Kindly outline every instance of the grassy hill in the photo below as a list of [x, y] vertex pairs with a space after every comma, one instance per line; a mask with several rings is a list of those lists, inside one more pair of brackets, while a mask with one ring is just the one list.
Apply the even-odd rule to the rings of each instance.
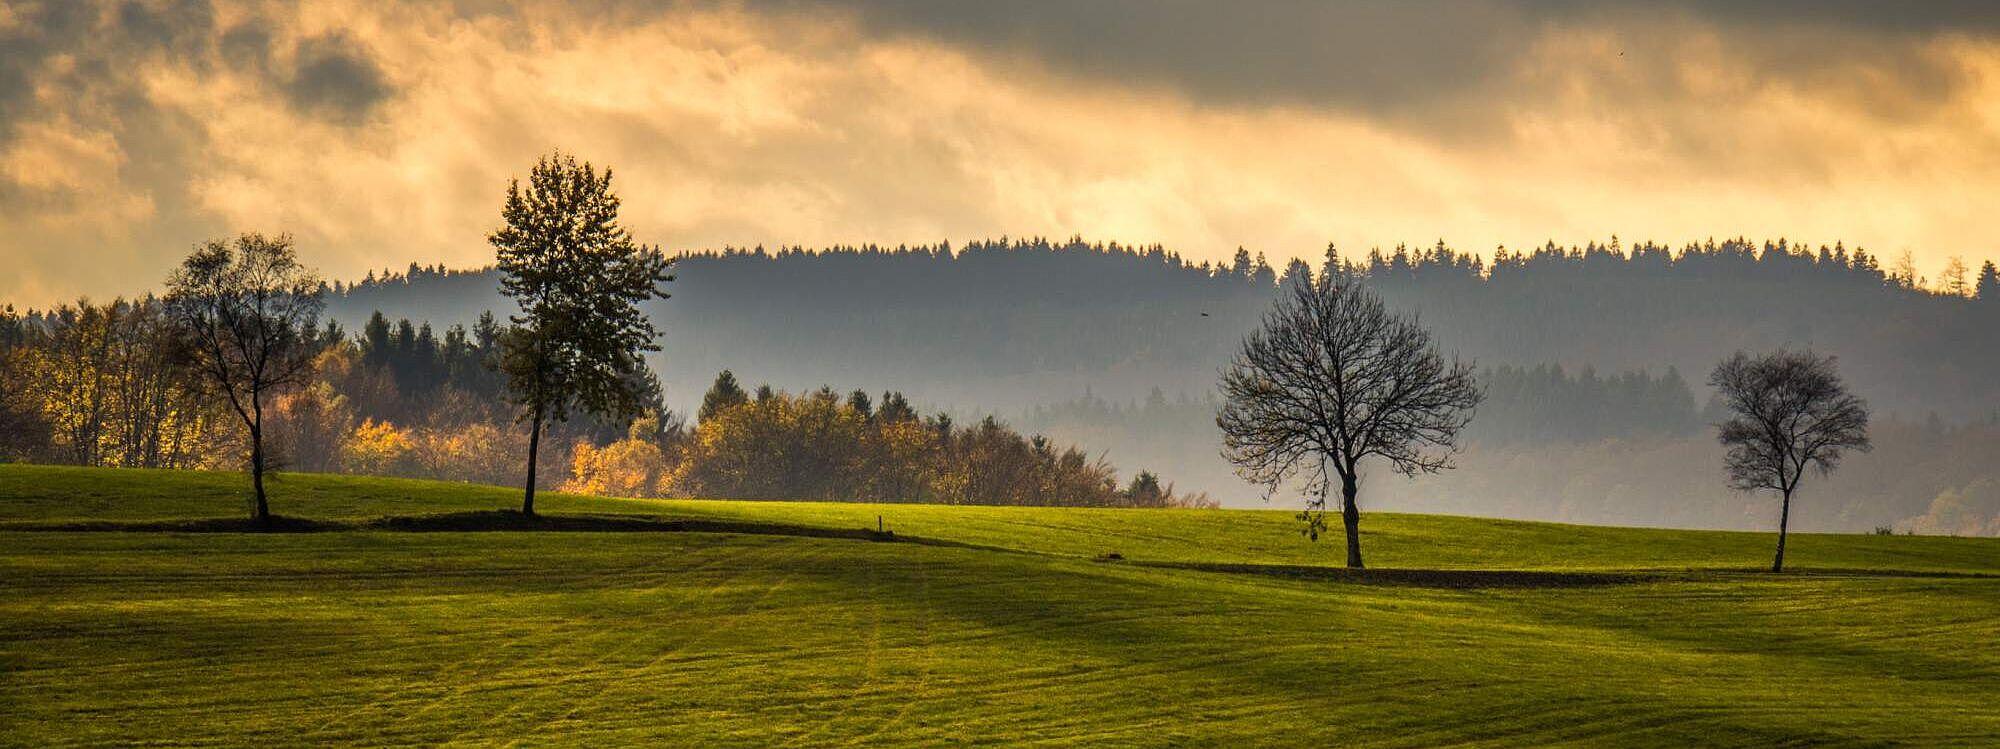
[[[1082, 745], [1795, 744], [1990, 744], [2000, 740], [2000, 540], [1796, 535], [1789, 556], [1802, 572], [1761, 575], [1773, 538], [1759, 534], [1600, 528], [1412, 515], [1365, 515], [1365, 550], [1383, 571], [1354, 577], [1320, 567], [1339, 563], [1337, 545], [1304, 541], [1288, 512], [1126, 511], [606, 499], [550, 496], [544, 506], [564, 531], [439, 531], [520, 524], [492, 511], [516, 501], [508, 490], [388, 479], [294, 475], [273, 486], [275, 512], [320, 521], [317, 533], [210, 533], [184, 521], [241, 515], [242, 478], [236, 475], [0, 466], [0, 706], [0, 745], [205, 743], [854, 745], [956, 743]], [[899, 543], [868, 543], [878, 515]]]

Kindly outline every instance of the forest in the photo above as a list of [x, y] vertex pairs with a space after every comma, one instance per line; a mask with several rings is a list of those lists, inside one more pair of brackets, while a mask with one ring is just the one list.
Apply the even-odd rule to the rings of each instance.
[[[683, 427], [717, 372], [725, 369], [812, 403], [824, 383], [860, 384], [901, 395], [916, 409], [973, 426], [994, 414], [1032, 454], [1036, 435], [1083, 452], [1085, 465], [1132, 465], [1170, 477], [1179, 490], [1237, 506], [1260, 505], [1261, 492], [1237, 479], [1216, 453], [1214, 371], [1284, 278], [1339, 267], [1363, 276], [1394, 305], [1416, 312], [1445, 349], [1477, 363], [1487, 397], [1467, 433], [1459, 470], [1382, 488], [1379, 507], [1583, 522], [1748, 527], [1767, 522], [1763, 505], [1690, 468], [1720, 461], [1707, 427], [1716, 420], [1701, 374], [1729, 351], [1804, 344], [1839, 357], [1854, 386], [1883, 416], [1876, 452], [1853, 457], [1857, 469], [1819, 487], [1818, 511], [1800, 518], [1804, 529], [2000, 532], [2000, 455], [1993, 454], [2000, 392], [1990, 374], [2000, 363], [2000, 277], [1990, 263], [1974, 271], [1957, 264], [1929, 279], [1905, 258], [1889, 263], [1860, 248], [1733, 240], [1681, 246], [1601, 244], [1492, 252], [1490, 260], [1441, 245], [1348, 255], [1327, 247], [1315, 265], [1294, 259], [1279, 266], [1243, 249], [1228, 264], [1197, 263], [1159, 247], [1004, 239], [960, 246], [739, 249], [681, 254], [671, 298], [647, 307], [664, 332], [651, 398], [666, 430]], [[499, 334], [491, 312], [506, 310], [492, 271], [413, 265], [327, 286], [329, 337], [357, 330], [322, 355], [320, 383], [281, 398], [278, 429], [291, 467], [512, 483], [520, 437], [499, 396], [500, 378], [480, 365]], [[4, 346], [46, 349], [44, 418], [20, 407], [32, 377], [7, 377], [10, 453], [74, 463], [181, 466], [201, 463], [187, 448], [196, 435], [228, 439], [196, 418], [158, 419], [193, 392], [146, 362], [148, 301], [7, 314]], [[628, 426], [582, 420], [559, 426], [559, 443], [588, 445], [583, 462], [568, 454], [542, 461], [549, 487], [598, 485], [577, 470], [612, 460]], [[687, 489], [760, 497], [773, 490], [686, 474]], [[628, 493], [662, 493], [663, 464], [622, 479]], [[858, 481], [787, 486], [804, 497], [835, 487], [876, 497]], [[88, 372], [102, 388], [59, 385]], [[345, 429], [344, 441], [317, 436]]]
[[[1120, 486], [1115, 467], [1073, 446], [1059, 446], [1041, 435], [1023, 436], [991, 417], [960, 427], [947, 414], [920, 415], [900, 393], [883, 393], [880, 408], [864, 390], [841, 397], [828, 387], [795, 396], [763, 385], [747, 394], [725, 370], [705, 399], [699, 421], [692, 424], [662, 404], [656, 380], [642, 389], [649, 403], [641, 416], [624, 424], [588, 416], [553, 425], [550, 437], [565, 448], [544, 454], [537, 483], [562, 491], [624, 497], [682, 496], [1063, 506], [1206, 506], [1207, 497], [1180, 494], [1144, 469]], [[503, 383], [492, 366], [502, 333], [492, 314], [481, 314], [470, 329], [454, 323], [440, 337], [431, 325], [389, 320], [377, 312], [350, 338], [336, 322], [317, 332], [312, 378], [272, 399], [269, 433], [274, 466], [288, 470], [439, 479], [501, 485], [520, 482], [527, 439], [502, 393]], [[49, 312], [0, 313], [0, 459], [92, 466], [163, 468], [234, 468], [244, 449], [239, 435], [168, 340], [158, 299], [61, 306]]]
[[[1877, 451], [1852, 457], [1856, 468], [1819, 487], [1818, 510], [1799, 518], [1807, 530], [1986, 529], [2000, 518], [2000, 457], [1990, 436], [1999, 413], [2000, 275], [1991, 264], [1920, 269], [1904, 252], [1891, 259], [1848, 245], [1729, 239], [1681, 244], [1606, 242], [1472, 253], [1441, 244], [1357, 252], [1324, 247], [1305, 260], [1274, 262], [1245, 248], [1226, 263], [1197, 262], [1158, 246], [1005, 238], [956, 246], [733, 249], [683, 253], [672, 298], [648, 308], [667, 333], [653, 366], [674, 409], [691, 409], [716, 370], [803, 391], [828, 382], [864, 382], [899, 391], [928, 408], [972, 419], [989, 412], [1058, 441], [1088, 446], [1115, 464], [1150, 466], [1231, 506], [1262, 506], [1260, 490], [1237, 479], [1216, 453], [1215, 372], [1287, 276], [1339, 266], [1363, 275], [1392, 305], [1415, 312], [1447, 350], [1478, 364], [1489, 395], [1469, 429], [1460, 469], [1375, 491], [1381, 507], [1580, 522], [1748, 528], [1770, 523], [1765, 507], [1689, 466], [1719, 466], [1706, 373], [1730, 352], [1805, 345], [1839, 358], [1844, 375], [1881, 416]], [[334, 288], [328, 314], [356, 325], [377, 308], [414, 319], [470, 321], [502, 304], [489, 272], [416, 265]]]

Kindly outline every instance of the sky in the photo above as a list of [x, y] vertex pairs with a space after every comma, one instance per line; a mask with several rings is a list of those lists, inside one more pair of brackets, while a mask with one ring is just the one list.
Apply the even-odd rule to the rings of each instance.
[[24, 307], [153, 291], [196, 242], [240, 232], [291, 233], [305, 261], [333, 280], [411, 263], [485, 266], [506, 185], [554, 148], [613, 169], [627, 225], [640, 241], [678, 250], [764, 245], [907, 244], [1032, 235], [1163, 245], [1195, 259], [1225, 259], [1240, 246], [1278, 258], [1441, 241], [1472, 251], [1609, 240], [1680, 243], [1730, 235], [1860, 245], [1887, 259], [1908, 250], [1932, 277], [1954, 255], [1974, 264], [2000, 255], [1986, 224], [2000, 194], [2000, 4], [1971, 2], [1539, 2], [1341, 3], [1149, 0], [994, 3], [965, 0], [783, 0], [751, 4], [637, 0], [507, 1], [0, 0], [0, 302]]

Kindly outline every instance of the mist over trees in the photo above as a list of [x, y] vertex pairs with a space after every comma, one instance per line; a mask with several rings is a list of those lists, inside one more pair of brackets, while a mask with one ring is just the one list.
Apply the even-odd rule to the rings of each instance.
[[[1865, 530], [1882, 525], [1936, 532], [2000, 534], [2000, 396], [1990, 374], [2000, 362], [2000, 276], [1981, 264], [1967, 297], [1944, 294], [1856, 249], [1731, 241], [1678, 248], [1595, 246], [1503, 253], [1496, 265], [1440, 248], [1337, 255], [1396, 308], [1419, 311], [1443, 348], [1477, 358], [1489, 397], [1467, 433], [1459, 471], [1371, 488], [1373, 508], [1596, 522], [1740, 528], [1774, 528], [1778, 511], [1702, 478], [1721, 465], [1722, 452], [1705, 430], [1722, 417], [1707, 385], [1685, 380], [1735, 350], [1806, 346], [1840, 355], [1847, 384], [1874, 406], [1874, 453], [1851, 456], [1842, 480], [1825, 486], [1792, 522], [1800, 530]], [[1116, 465], [1159, 469], [1179, 486], [1239, 506], [1260, 506], [1258, 490], [1235, 478], [1216, 452], [1214, 376], [1242, 331], [1252, 327], [1282, 277], [1327, 263], [1259, 263], [1254, 252], [1222, 265], [1189, 263], [1164, 249], [1006, 240], [949, 248], [730, 251], [683, 256], [675, 301], [646, 307], [673, 356], [651, 360], [660, 382], [659, 410], [691, 415], [718, 370], [799, 393], [832, 381], [900, 391], [915, 408], [972, 423], [989, 412], [1061, 444], [1083, 445]], [[287, 395], [274, 434], [319, 418], [369, 423], [405, 474], [450, 473], [412, 457], [481, 441], [457, 435], [463, 424], [491, 421], [498, 381], [476, 365], [481, 311], [506, 309], [494, 273], [413, 265], [354, 284], [330, 284], [326, 316], [364, 340], [326, 353], [320, 378], [337, 384]], [[0, 416], [13, 425], [0, 446], [11, 459], [185, 466], [203, 461], [172, 446], [197, 437], [138, 434], [162, 448], [126, 447], [118, 421], [146, 411], [143, 398], [113, 395], [62, 402], [28, 394], [77, 371], [113, 383], [119, 370], [92, 349], [109, 308], [142, 300], [0, 314], [0, 365], [25, 374], [0, 384]], [[283, 457], [308, 471], [354, 458], [288, 444]], [[560, 440], [616, 441], [628, 425], [577, 423]], [[142, 418], [138, 422], [206, 435], [210, 424]], [[563, 482], [569, 463], [560, 459], [541, 464]], [[376, 331], [365, 330], [378, 307], [387, 314]]]
[[[1191, 263], [1165, 248], [1004, 239], [961, 246], [755, 249], [683, 254], [675, 267], [681, 281], [674, 302], [649, 306], [674, 354], [654, 362], [676, 408], [691, 411], [713, 374], [728, 367], [744, 379], [806, 389], [824, 382], [871, 382], [901, 390], [920, 402], [1014, 413], [1091, 393], [1115, 401], [1141, 399], [1157, 386], [1169, 397], [1202, 397], [1241, 331], [1253, 327], [1290, 264], [1274, 265], [1247, 251], [1227, 263]], [[1494, 368], [1560, 365], [1566, 372], [1703, 372], [1730, 352], [1806, 344], [1841, 353], [1850, 382], [1884, 413], [1986, 415], [2000, 408], [2000, 392], [1986, 375], [2000, 365], [2000, 290], [1965, 298], [1915, 286], [1864, 250], [1731, 240], [1681, 246], [1600, 244], [1499, 251], [1491, 264], [1447, 246], [1338, 254], [1394, 307], [1420, 311], [1441, 345]], [[338, 290], [328, 312], [352, 328], [378, 307], [393, 317], [470, 324], [481, 310], [503, 310], [491, 275], [418, 267]], [[1328, 261], [1319, 251], [1307, 269], [1320, 272]]]
[[[1972, 271], [1971, 296], [1953, 296], [1923, 277], [1943, 274], [1857, 248], [1731, 239], [1679, 245], [1605, 243], [1489, 252], [1490, 261], [1442, 246], [1312, 252], [1312, 263], [1267, 261], [1247, 250], [1222, 263], [1192, 263], [1166, 248], [1005, 238], [959, 246], [741, 249], [683, 254], [675, 269], [681, 281], [672, 304], [650, 306], [671, 356], [653, 361], [673, 410], [691, 413], [717, 370], [803, 392], [826, 382], [864, 383], [905, 393], [914, 404], [967, 417], [994, 412], [1051, 439], [1090, 446], [1118, 465], [1159, 467], [1180, 485], [1237, 506], [1261, 506], [1258, 490], [1236, 478], [1215, 452], [1213, 379], [1243, 331], [1253, 327], [1284, 276], [1337, 263], [1363, 276], [1393, 308], [1418, 311], [1440, 346], [1480, 362], [1490, 397], [1467, 432], [1461, 470], [1369, 491], [1378, 507], [1590, 522], [1773, 528], [1777, 511], [1691, 476], [1688, 466], [1720, 466], [1721, 450], [1703, 431], [1720, 418], [1707, 385], [1683, 380], [1735, 351], [1807, 346], [1841, 356], [1845, 380], [1877, 410], [1876, 453], [1853, 457], [1851, 471], [1793, 523], [1810, 531], [1916, 523], [1934, 503], [1982, 509], [2000, 473], [1982, 436], [1999, 413], [2000, 272]], [[376, 309], [445, 326], [502, 306], [490, 274], [413, 265], [337, 291], [328, 312], [352, 327]], [[2000, 514], [1997, 508], [1969, 510], [1981, 527]]]

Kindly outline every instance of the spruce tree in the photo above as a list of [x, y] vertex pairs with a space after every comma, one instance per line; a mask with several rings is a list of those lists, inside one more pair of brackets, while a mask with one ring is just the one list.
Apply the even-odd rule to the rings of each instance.
[[741, 387], [731, 371], [725, 369], [719, 373], [711, 387], [705, 395], [697, 414], [698, 422], [707, 422], [715, 415], [727, 409], [748, 402], [748, 395]]

